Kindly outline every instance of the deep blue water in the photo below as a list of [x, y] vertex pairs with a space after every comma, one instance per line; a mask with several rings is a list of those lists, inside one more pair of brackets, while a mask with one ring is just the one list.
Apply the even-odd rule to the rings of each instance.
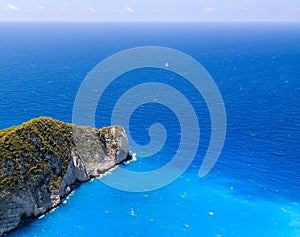
[[[88, 236], [92, 235], [115, 236], [200, 236], [300, 236], [300, 95], [300, 24], [263, 24], [163, 23], [102, 23], [0, 23], [0, 74], [1, 78], [0, 97], [0, 128], [17, 125], [34, 117], [48, 116], [72, 123], [72, 111], [75, 97], [81, 83], [89, 71], [102, 60], [118, 51], [140, 46], [162, 46], [177, 49], [197, 59], [208, 71], [214, 79], [223, 97], [227, 115], [227, 136], [221, 156], [213, 170], [204, 178], [198, 178], [198, 171], [208, 146], [211, 132], [209, 113], [204, 100], [190, 84], [177, 74], [153, 68], [139, 69], [120, 76], [107, 88], [97, 107], [96, 120], [97, 127], [110, 125], [111, 112], [118, 98], [131, 87], [144, 82], [158, 82], [165, 83], [181, 91], [192, 104], [201, 125], [201, 140], [197, 155], [189, 169], [176, 181], [165, 187], [151, 192], [135, 193], [120, 191], [107, 186], [97, 179], [82, 185], [56, 210], [14, 232], [10, 236]], [[137, 153], [137, 160], [123, 166], [130, 170], [152, 170], [165, 164], [175, 155], [179, 142], [180, 126], [175, 114], [163, 105], [148, 103], [136, 110], [130, 119], [130, 133], [137, 143], [144, 144], [149, 142], [148, 128], [154, 123], [163, 123], [168, 133], [166, 144], [160, 152], [148, 158], [141, 158]]]

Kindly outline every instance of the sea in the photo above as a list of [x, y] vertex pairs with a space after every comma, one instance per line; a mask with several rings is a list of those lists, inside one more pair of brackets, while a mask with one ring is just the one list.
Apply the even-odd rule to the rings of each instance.
[[[98, 128], [112, 124], [112, 113], [119, 99], [133, 88], [143, 84], [159, 85], [164, 84], [182, 94], [191, 105], [200, 127], [199, 141], [184, 141], [197, 146], [190, 165], [172, 181], [153, 189], [126, 190], [104, 183], [101, 177], [80, 185], [53, 211], [37, 218], [24, 221], [16, 231], [6, 234], [11, 237], [54, 236], [189, 236], [218, 237], [300, 237], [300, 23], [144, 23], [124, 22], [82, 23], [78, 22], [68, 23], [59, 22], [51, 23], [14, 22], [0, 24], [0, 129], [20, 124], [36, 117], [47, 116], [70, 123], [74, 122], [73, 111], [78, 92], [84, 80], [97, 64], [118, 53], [138, 47], [160, 47], [179, 51], [197, 61], [210, 75], [218, 89], [224, 104], [226, 120], [222, 126], [226, 128], [225, 140], [216, 164], [204, 177], [199, 176], [199, 170], [209, 147], [213, 131], [211, 112], [204, 97], [185, 77], [167, 69], [172, 67], [171, 59], [165, 62], [163, 67], [145, 67], [127, 71], [115, 78], [97, 100], [92, 125]], [[145, 98], [146, 103], [137, 105], [128, 118], [127, 132], [130, 136], [130, 149], [136, 159], [119, 167], [127, 171], [140, 173], [154, 171], [168, 165], [178, 152], [183, 157], [192, 155], [190, 149], [180, 149], [182, 133], [195, 135], [194, 125], [188, 123], [188, 131], [184, 131], [176, 110], [154, 99], [162, 93], [168, 102], [174, 99], [161, 91], [139, 87], [137, 98]], [[158, 151], [151, 151], [152, 140], [159, 139], [160, 135], [152, 136], [153, 125], [163, 127], [164, 143]], [[122, 106], [118, 114], [127, 115], [130, 104], [138, 100], [124, 98], [129, 103]], [[116, 63], [115, 68], [131, 62], [131, 58]], [[138, 178], [134, 181], [143, 189], [144, 179]], [[164, 174], [157, 172], [156, 180], [160, 182]], [[185, 112], [186, 122], [191, 115]], [[126, 184], [127, 180], [125, 175], [121, 181]], [[146, 145], [148, 150], [139, 149]]]

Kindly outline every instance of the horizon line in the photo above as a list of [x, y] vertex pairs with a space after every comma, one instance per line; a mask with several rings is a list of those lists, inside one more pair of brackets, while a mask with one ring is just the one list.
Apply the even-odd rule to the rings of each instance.
[[151, 20], [65, 20], [61, 19], [55, 20], [56, 19], [40, 20], [6, 20], [0, 19], [0, 23], [300, 23], [300, 20], [204, 20]]

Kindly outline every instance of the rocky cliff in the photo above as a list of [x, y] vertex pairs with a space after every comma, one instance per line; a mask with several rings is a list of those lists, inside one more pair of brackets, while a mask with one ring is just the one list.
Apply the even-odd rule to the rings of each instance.
[[9, 231], [17, 228], [22, 219], [40, 215], [47, 212], [58, 205], [65, 196], [70, 193], [73, 184], [78, 181], [85, 181], [98, 176], [104, 173], [111, 168], [130, 158], [128, 147], [128, 140], [125, 132], [123, 128], [119, 126], [112, 126], [104, 128], [98, 130], [90, 127], [80, 127], [45, 117], [34, 119], [21, 125], [0, 131], [0, 236]]

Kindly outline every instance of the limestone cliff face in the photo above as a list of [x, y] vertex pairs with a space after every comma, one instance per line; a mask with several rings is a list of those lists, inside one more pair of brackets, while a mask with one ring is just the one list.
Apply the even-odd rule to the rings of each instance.
[[128, 146], [128, 140], [125, 132], [123, 128], [119, 126], [114, 126], [103, 128], [98, 130], [90, 127], [80, 127], [55, 120], [45, 117], [34, 119], [21, 125], [0, 131], [0, 236], [9, 231], [15, 229], [23, 218], [38, 216], [46, 212], [60, 204], [62, 198], [71, 192], [71, 185], [78, 181], [85, 181], [98, 176], [104, 173], [111, 168], [130, 158]]

